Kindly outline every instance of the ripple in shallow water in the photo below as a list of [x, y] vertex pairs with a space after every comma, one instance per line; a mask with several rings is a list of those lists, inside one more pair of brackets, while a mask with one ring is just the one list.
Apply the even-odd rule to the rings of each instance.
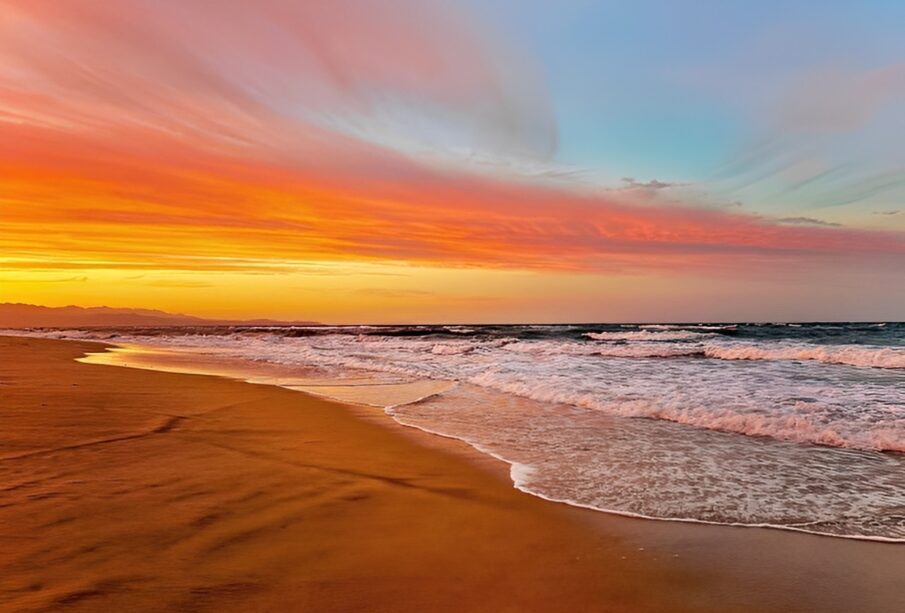
[[396, 409], [393, 416], [402, 423], [465, 440], [518, 466], [514, 473], [518, 487], [546, 498], [608, 511], [654, 518], [779, 527], [830, 535], [905, 541], [905, 455], [806, 445], [704, 430], [659, 420], [608, 416], [602, 412], [559, 405], [549, 405], [462, 385], [444, 395]]

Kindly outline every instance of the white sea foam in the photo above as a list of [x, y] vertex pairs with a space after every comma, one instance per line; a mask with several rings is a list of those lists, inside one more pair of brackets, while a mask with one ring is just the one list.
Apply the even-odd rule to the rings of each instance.
[[894, 369], [905, 369], [905, 350], [897, 348], [853, 345], [818, 345], [799, 343], [760, 345], [749, 343], [733, 343], [729, 344], [706, 344], [702, 350], [706, 357], [728, 360], [809, 360], [832, 364], [839, 364], [863, 367]]
[[602, 343], [585, 347], [575, 343], [565, 342], [545, 345], [526, 343], [510, 346], [510, 350], [533, 352], [570, 353], [577, 355], [597, 355], [613, 357], [653, 358], [661, 357], [697, 356], [720, 360], [809, 361], [869, 368], [905, 369], [905, 349], [898, 348], [855, 345], [819, 345], [796, 342], [775, 342], [760, 344], [730, 340], [709, 340], [691, 343], [672, 343], [656, 341], [697, 340], [703, 335], [675, 333], [676, 337], [656, 336], [663, 333], [652, 333], [647, 335], [637, 333], [586, 333], [587, 337], [600, 341], [633, 340], [637, 342], [625, 344]]
[[767, 438], [740, 437], [656, 420], [624, 420], [593, 410], [567, 409], [464, 386], [423, 403], [401, 407], [392, 414], [399, 423], [467, 442], [478, 450], [510, 463], [513, 483], [521, 490], [546, 499], [597, 510], [652, 519], [777, 528], [844, 537], [899, 542], [905, 541], [905, 519], [896, 511], [905, 500], [900, 481], [905, 457], [777, 442]]
[[643, 330], [679, 330], [702, 331], [728, 331], [737, 330], [737, 325], [733, 324], [717, 325], [695, 324], [644, 324], [637, 327]]
[[692, 331], [682, 330], [669, 331], [651, 330], [638, 330], [640, 331], [612, 332], [589, 332], [584, 335], [591, 339], [601, 341], [666, 341], [689, 340], [704, 338], [707, 334]]

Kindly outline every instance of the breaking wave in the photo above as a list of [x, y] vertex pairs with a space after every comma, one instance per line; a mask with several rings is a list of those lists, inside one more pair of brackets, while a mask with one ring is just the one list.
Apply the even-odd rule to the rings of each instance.
[[899, 418], [880, 423], [852, 420], [850, 416], [828, 409], [812, 398], [794, 398], [787, 401], [782, 411], [766, 412], [753, 411], [750, 406], [715, 408], [707, 402], [711, 397], [702, 397], [698, 402], [678, 395], [671, 398], [613, 398], [553, 385], [546, 381], [514, 380], [508, 375], [490, 371], [469, 378], [469, 383], [546, 403], [566, 404], [600, 411], [620, 417], [641, 417], [664, 420], [711, 430], [804, 443], [868, 450], [905, 452], [905, 405], [898, 407]]
[[[618, 345], [614, 344], [600, 344], [591, 351], [601, 356], [616, 357], [655, 358], [659, 357], [696, 356], [722, 360], [803, 361], [812, 361], [835, 365], [844, 365], [869, 368], [905, 369], [905, 349], [881, 347], [842, 345], [784, 344], [775, 343], [770, 345], [736, 342], [668, 343], [655, 343], [651, 337], [637, 337], [648, 342]], [[614, 337], [589, 336], [597, 340], [614, 340]], [[688, 336], [680, 340], [689, 340]]]
[[727, 360], [810, 360], [830, 364], [848, 365], [852, 366], [891, 369], [905, 369], [905, 350], [885, 347], [845, 346], [790, 345], [782, 346], [760, 346], [752, 344], [727, 344], [725, 345], [709, 345], [703, 348], [703, 353], [706, 357]]
[[650, 330], [644, 329], [645, 330], [621, 332], [591, 332], [585, 333], [585, 336], [593, 340], [608, 341], [667, 341], [688, 340], [699, 339], [707, 336], [703, 333], [683, 330], [669, 331]]

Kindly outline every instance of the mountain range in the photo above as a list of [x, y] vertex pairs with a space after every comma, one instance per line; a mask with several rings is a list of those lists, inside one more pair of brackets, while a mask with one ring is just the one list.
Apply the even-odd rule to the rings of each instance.
[[314, 325], [318, 322], [306, 321], [281, 321], [266, 319], [242, 320], [210, 319], [187, 315], [170, 313], [158, 310], [127, 308], [66, 306], [62, 307], [53, 307], [16, 303], [0, 303], [0, 328], [68, 327], [101, 327], [140, 326], [144, 327], [245, 325], [256, 326], [281, 325]]

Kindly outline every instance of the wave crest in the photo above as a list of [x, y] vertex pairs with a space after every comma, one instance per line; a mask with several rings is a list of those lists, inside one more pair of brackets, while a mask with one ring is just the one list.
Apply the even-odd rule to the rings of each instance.
[[764, 346], [749, 344], [732, 343], [734, 344], [711, 344], [703, 347], [703, 353], [706, 357], [725, 360], [775, 360], [798, 361], [816, 361], [828, 364], [836, 364], [863, 367], [893, 369], [905, 369], [905, 350], [895, 348], [845, 345], [827, 346], [798, 344], [794, 345]]
[[652, 330], [638, 330], [640, 331], [612, 332], [589, 332], [584, 334], [584, 336], [593, 340], [604, 341], [667, 341], [690, 340], [705, 338], [707, 335], [703, 333], [683, 330], [668, 331]]

